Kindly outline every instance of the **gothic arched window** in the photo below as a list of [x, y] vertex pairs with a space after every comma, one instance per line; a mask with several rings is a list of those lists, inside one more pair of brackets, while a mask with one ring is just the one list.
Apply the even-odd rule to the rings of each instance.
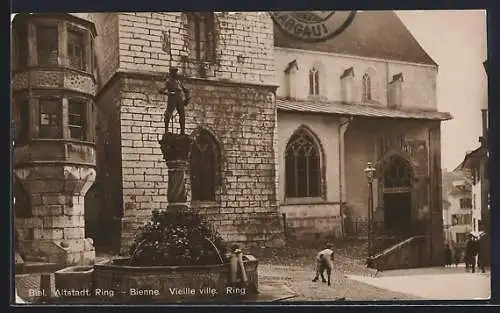
[[218, 144], [209, 132], [202, 130], [197, 136], [195, 140], [191, 154], [191, 184], [192, 200], [197, 201], [215, 201], [216, 188], [218, 184]]
[[310, 87], [309, 91], [310, 95], [319, 95], [319, 70], [315, 67], [314, 67], [310, 70], [309, 75], [309, 85], [310, 83], [309, 89]]
[[363, 100], [372, 100], [371, 80], [371, 78], [369, 74], [365, 73], [362, 79], [363, 96]]
[[286, 197], [321, 197], [321, 178], [320, 155], [320, 149], [310, 133], [304, 129], [300, 129], [291, 137], [287, 145], [285, 155], [285, 167]]
[[409, 188], [412, 184], [412, 180], [413, 174], [412, 169], [408, 161], [403, 158], [399, 156], [392, 156], [387, 164], [386, 168], [384, 172], [384, 188]]

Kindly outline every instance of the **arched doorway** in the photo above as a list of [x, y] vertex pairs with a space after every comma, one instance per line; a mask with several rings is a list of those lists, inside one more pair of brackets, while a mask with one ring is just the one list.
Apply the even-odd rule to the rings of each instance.
[[90, 187], [85, 196], [84, 205], [85, 233], [85, 237], [93, 239], [94, 246], [97, 250], [101, 249], [104, 244], [105, 237], [108, 230], [103, 222], [102, 209], [102, 199], [100, 190], [100, 186], [98, 182], [96, 182]]
[[401, 233], [409, 229], [411, 221], [412, 187], [413, 171], [411, 166], [406, 159], [398, 155], [393, 155], [385, 162], [383, 180], [384, 223], [385, 229], [390, 232]]

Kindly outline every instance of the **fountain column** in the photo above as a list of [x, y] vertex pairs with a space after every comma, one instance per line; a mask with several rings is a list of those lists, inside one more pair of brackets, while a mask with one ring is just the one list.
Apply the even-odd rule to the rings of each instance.
[[189, 165], [189, 160], [192, 144], [192, 139], [188, 136], [184, 134], [175, 134], [168, 132], [163, 135], [161, 140], [159, 140], [160, 147], [168, 168], [167, 199], [168, 201], [167, 210], [180, 210], [188, 208], [187, 195], [185, 181], [186, 170]]

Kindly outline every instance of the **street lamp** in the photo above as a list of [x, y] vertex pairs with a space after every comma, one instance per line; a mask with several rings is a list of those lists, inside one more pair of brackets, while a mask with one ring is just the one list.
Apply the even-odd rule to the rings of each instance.
[[368, 251], [368, 258], [372, 258], [373, 234], [373, 197], [373, 182], [374, 176], [376, 169], [373, 167], [371, 162], [367, 162], [367, 166], [364, 170], [366, 177], [367, 177], [369, 190], [368, 195]]

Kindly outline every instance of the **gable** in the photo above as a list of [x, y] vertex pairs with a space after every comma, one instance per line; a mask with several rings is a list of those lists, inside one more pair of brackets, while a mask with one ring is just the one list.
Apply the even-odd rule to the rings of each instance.
[[326, 52], [389, 60], [393, 60], [437, 66], [433, 59], [429, 56], [416, 40], [396, 14], [394, 11], [358, 11], [352, 22], [343, 32], [336, 36], [323, 42], [315, 43], [303, 42], [289, 36], [281, 30], [278, 26], [274, 25], [274, 46], [279, 47]]

